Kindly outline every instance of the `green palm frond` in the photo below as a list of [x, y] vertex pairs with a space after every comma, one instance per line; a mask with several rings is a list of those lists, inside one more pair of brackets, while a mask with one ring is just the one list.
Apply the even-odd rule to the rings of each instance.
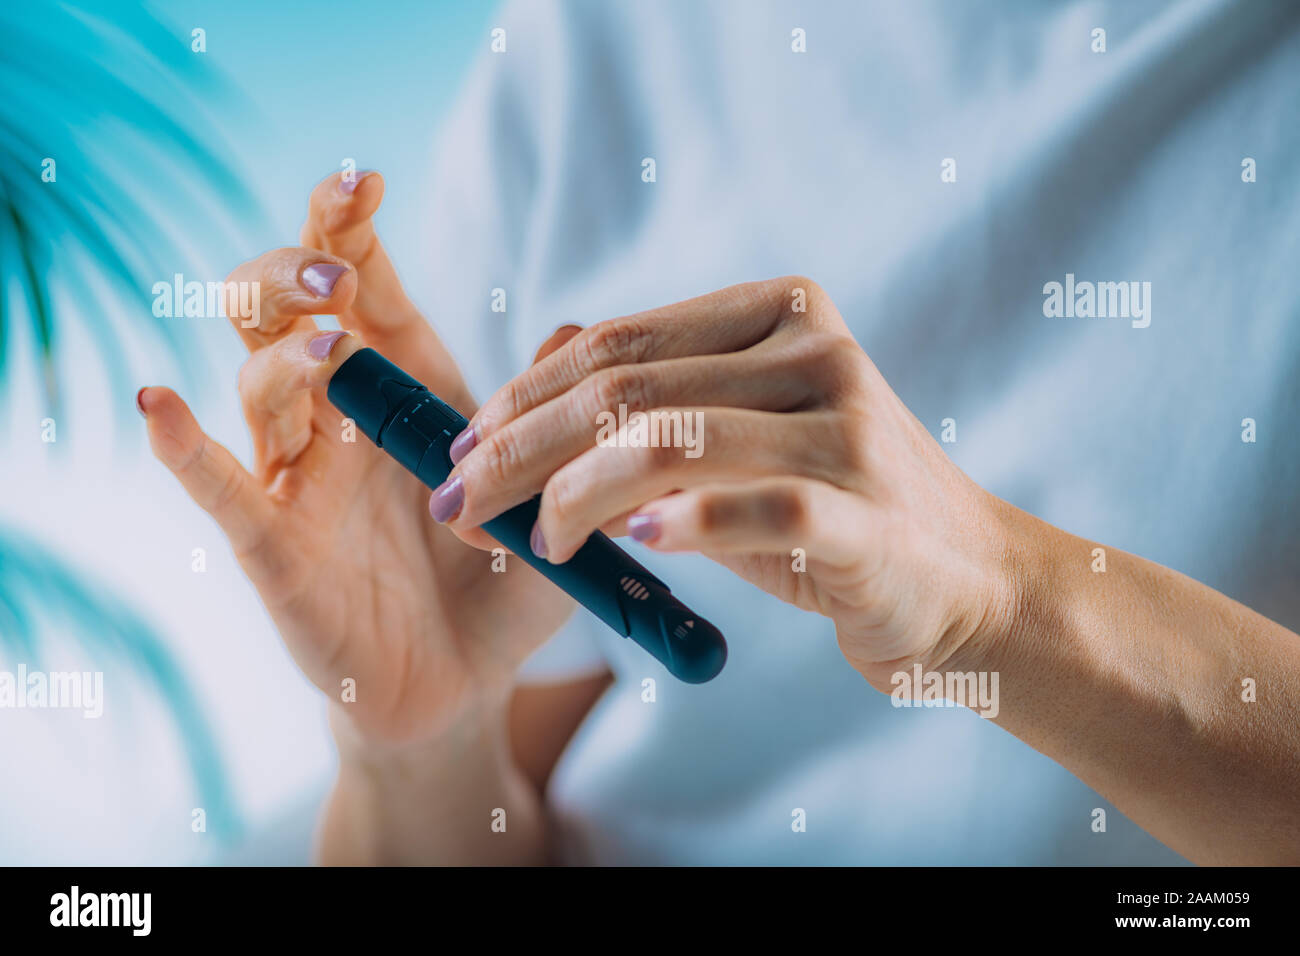
[[[58, 326], [51, 311], [51, 286], [57, 283], [77, 308], [60, 320], [81, 319], [94, 336], [115, 389], [128, 389], [125, 362], [92, 284], [80, 281], [76, 268], [90, 266], [120, 294], [117, 313], [143, 319], [189, 379], [204, 371], [183, 346], [174, 322], [154, 317], [149, 306], [151, 285], [186, 266], [177, 250], [194, 249], [201, 235], [209, 240], [265, 224], [257, 204], [225, 156], [230, 152], [211, 119], [211, 105], [217, 102], [248, 109], [207, 65], [204, 54], [190, 53], [188, 33], [167, 31], [146, 9], [124, 4], [104, 5], [105, 17], [90, 9], [57, 3], [0, 8], [0, 82], [7, 93], [0, 101], [0, 162], [8, 172], [0, 187], [10, 219], [0, 238], [20, 259], [0, 266], [15, 273], [42, 369], [48, 408], [56, 417], [61, 395], [56, 348]], [[13, 359], [11, 349], [0, 350], [0, 382]], [[42, 181], [42, 163], [55, 160], [55, 182]], [[6, 309], [9, 322], [17, 319], [18, 309]]]
[[[226, 157], [231, 151], [217, 132], [211, 109], [218, 103], [243, 115], [253, 112], [201, 55], [191, 52], [189, 30], [171, 30], [140, 5], [88, 1], [0, 5], [0, 166], [6, 173], [0, 180], [0, 391], [21, 356], [15, 348], [21, 323], [32, 346], [47, 414], [59, 419], [65, 390], [59, 371], [61, 331], [79, 321], [91, 336], [114, 393], [131, 393], [125, 341], [139, 330], [175, 364], [186, 382], [202, 381], [204, 370], [173, 321], [152, 315], [152, 284], [198, 266], [203, 251], [223, 239], [268, 229], [256, 202]], [[172, 655], [144, 621], [33, 541], [0, 527], [0, 655], [38, 659], [45, 634], [72, 635], [82, 655], [127, 666], [162, 697], [182, 735], [213, 833], [231, 836], [239, 826], [214, 738]], [[54, 182], [41, 179], [46, 158], [56, 162]]]

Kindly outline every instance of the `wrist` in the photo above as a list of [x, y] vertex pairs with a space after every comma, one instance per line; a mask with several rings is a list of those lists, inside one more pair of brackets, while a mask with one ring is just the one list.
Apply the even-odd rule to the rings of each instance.
[[479, 693], [437, 714], [432, 720], [400, 733], [374, 733], [368, 727], [366, 721], [354, 719], [347, 703], [330, 702], [329, 722], [340, 760], [340, 768], [375, 775], [405, 773], [419, 766], [429, 766], [481, 749], [484, 745], [503, 746], [507, 743], [506, 726], [510, 693], [505, 689], [492, 693]]
[[875, 689], [893, 696], [901, 686], [906, 697], [919, 667], [922, 675], [988, 674], [1004, 664], [1015, 643], [1026, 638], [1031, 619], [1039, 612], [1038, 582], [1043, 580], [1045, 562], [1050, 553], [1047, 537], [1056, 530], [981, 489], [981, 501], [968, 540], [978, 542], [979, 553], [969, 553], [956, 567], [968, 569], [940, 581], [941, 594], [931, 594], [937, 615], [929, 626], [935, 638], [925, 647], [898, 659], [872, 663], [859, 669]]
[[[374, 740], [359, 733], [337, 704], [330, 715], [339, 754], [339, 771], [322, 830], [320, 856], [324, 863], [513, 863], [538, 861], [542, 851], [540, 797], [516, 767], [510, 749], [506, 703], [484, 702], [483, 707], [465, 711], [432, 735], [414, 742], [394, 743]], [[492, 828], [498, 818], [506, 828], [503, 833]]]
[[1062, 554], [1069, 552], [1070, 535], [990, 494], [996, 532], [990, 536], [996, 545], [990, 596], [979, 622], [966, 639], [933, 664], [932, 670], [1000, 676], [1018, 683], [1033, 679], [1040, 665], [1042, 634], [1054, 634], [1062, 644], [1069, 642], [1075, 577], [1063, 563]]

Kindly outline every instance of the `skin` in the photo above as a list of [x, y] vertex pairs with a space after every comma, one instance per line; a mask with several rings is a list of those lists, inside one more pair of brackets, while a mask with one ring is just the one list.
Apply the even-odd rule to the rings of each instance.
[[[887, 384], [851, 335], [831, 300], [810, 278], [791, 277], [737, 286], [664, 308], [600, 323], [582, 332], [494, 394], [471, 420], [472, 446], [449, 476], [464, 498], [449, 526], [464, 533], [506, 508], [542, 493], [537, 533], [548, 560], [565, 561], [596, 528], [617, 535], [630, 528], [658, 551], [699, 551], [782, 600], [833, 619], [842, 655], [875, 689], [889, 694], [898, 672], [997, 672], [1000, 684], [997, 723], [1071, 770], [1171, 848], [1200, 863], [1298, 863], [1300, 854], [1300, 636], [1183, 575], [1111, 548], [1105, 575], [1092, 573], [1094, 542], [1068, 535], [982, 490], [955, 466]], [[625, 404], [631, 410], [702, 413], [703, 454], [689, 458], [682, 448], [597, 444], [598, 414]], [[1256, 681], [1257, 702], [1242, 700], [1243, 677]], [[793, 549], [806, 553], [806, 570], [793, 570]]]
[[[261, 282], [258, 326], [242, 328], [252, 317], [236, 314], [231, 319], [251, 354], [239, 377], [239, 393], [255, 450], [251, 472], [202, 431], [181, 398], [168, 388], [145, 388], [138, 396], [154, 453], [220, 525], [299, 667], [334, 703], [330, 720], [339, 749], [340, 774], [325, 817], [320, 854], [324, 862], [537, 862], [547, 858], [539, 789], [550, 769], [532, 755], [558, 752], [553, 738], [569, 735], [606, 680], [574, 681], [553, 727], [510, 729], [513, 696], [527, 715], [549, 691], [514, 691], [514, 673], [527, 654], [552, 634], [572, 611], [572, 601], [520, 561], [505, 574], [491, 573], [491, 556], [465, 543], [427, 517], [427, 489], [365, 439], [343, 442], [342, 418], [324, 396], [331, 373], [364, 342], [387, 354], [467, 414], [477, 408], [448, 352], [405, 294], [371, 223], [385, 189], [380, 175], [370, 173], [348, 194], [332, 176], [313, 190], [301, 248], [277, 249], [237, 267], [227, 280]], [[319, 314], [337, 315], [348, 331], [322, 362], [307, 351]], [[320, 263], [345, 267], [328, 295], [317, 295], [301, 282], [305, 270]], [[491, 839], [490, 812], [508, 807], [508, 836]], [[481, 828], [433, 825], [469, 816], [485, 821]], [[342, 703], [342, 681], [355, 680], [355, 702]], [[525, 747], [528, 759], [514, 759], [512, 739]], [[475, 545], [490, 547], [490, 538], [469, 534]]]
[[[513, 686], [517, 666], [570, 612], [568, 601], [519, 562], [505, 575], [489, 574], [481, 523], [540, 492], [539, 548], [561, 562], [594, 530], [635, 533], [658, 551], [700, 551], [764, 590], [833, 621], [844, 657], [876, 690], [889, 693], [899, 671], [989, 671], [1000, 675], [998, 724], [1071, 770], [1167, 845], [1201, 863], [1300, 863], [1300, 637], [1209, 588], [1134, 556], [1107, 548], [1107, 574], [1091, 573], [1093, 543], [1065, 534], [984, 491], [960, 471], [885, 383], [820, 287], [800, 276], [747, 284], [653, 311], [554, 334], [530, 368], [477, 409], [446, 351], [406, 298], [370, 226], [383, 183], [371, 173], [347, 196], [332, 177], [316, 188], [302, 242], [313, 249], [278, 250], [237, 269], [232, 278], [263, 281], [262, 327], [242, 334], [253, 352], [239, 383], [258, 459], [251, 475], [202, 433], [178, 397], [163, 388], [141, 393], [155, 451], [222, 526], [304, 672], [336, 701], [342, 676], [357, 677], [358, 701], [332, 709], [341, 771], [322, 832], [325, 862], [539, 862], [548, 858], [541, 794], [554, 761], [609, 679], [607, 675], [540, 689]], [[434, 498], [459, 504], [444, 528], [411, 518], [424, 489], [365, 441], [346, 445], [321, 386], [363, 337], [473, 417], [453, 476]], [[597, 414], [619, 407], [703, 413], [704, 453], [597, 444]], [[352, 263], [325, 300], [299, 296], [296, 278], [312, 262]], [[337, 314], [351, 331], [323, 361], [307, 353], [313, 314]], [[508, 834], [490, 834], [488, 813], [508, 807]], [[1256, 680], [1258, 702], [1240, 700], [1245, 677]], [[791, 569], [796, 547], [806, 553], [806, 570]]]

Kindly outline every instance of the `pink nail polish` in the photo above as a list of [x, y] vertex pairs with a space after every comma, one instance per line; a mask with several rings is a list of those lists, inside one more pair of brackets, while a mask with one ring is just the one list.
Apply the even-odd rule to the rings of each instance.
[[530, 536], [530, 546], [535, 555], [540, 558], [545, 558], [548, 552], [547, 545], [541, 530], [539, 524], [535, 523]]
[[661, 529], [661, 516], [656, 513], [629, 516], [627, 523], [628, 534], [635, 540], [645, 543], [653, 542], [659, 536]]
[[464, 500], [464, 489], [462, 480], [460, 476], [456, 476], [435, 489], [430, 499], [429, 508], [432, 517], [440, 523], [444, 523], [455, 517], [461, 510]]
[[338, 183], [338, 187], [341, 193], [348, 195], [353, 194], [360, 183], [371, 171], [357, 171], [349, 178], [345, 175], [341, 177]]
[[350, 333], [344, 329], [319, 333], [307, 342], [306, 349], [307, 353], [314, 359], [321, 362], [326, 361], [339, 340]]
[[301, 284], [313, 295], [320, 298], [327, 298], [331, 295], [339, 277], [348, 270], [346, 266], [330, 263], [316, 263], [304, 269], [300, 278]]
[[448, 450], [448, 456], [453, 465], [459, 463], [476, 445], [478, 440], [476, 428], [471, 425], [462, 431], [452, 442]]

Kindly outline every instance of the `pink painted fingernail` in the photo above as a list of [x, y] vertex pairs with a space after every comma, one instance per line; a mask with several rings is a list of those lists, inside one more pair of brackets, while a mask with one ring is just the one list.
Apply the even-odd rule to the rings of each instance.
[[478, 439], [475, 427], [471, 425], [462, 431], [453, 441], [448, 450], [448, 455], [452, 464], [457, 464], [476, 446]]
[[300, 280], [302, 285], [315, 296], [322, 298], [326, 298], [330, 296], [340, 276], [347, 270], [346, 266], [330, 263], [316, 263], [303, 270]]
[[347, 195], [353, 194], [361, 181], [373, 171], [367, 170], [354, 172], [349, 179], [348, 174], [344, 174], [339, 180], [338, 185], [340, 192]]
[[627, 523], [629, 535], [635, 540], [645, 543], [651, 542], [659, 536], [661, 529], [661, 516], [656, 513], [629, 516]]
[[464, 486], [460, 476], [456, 476], [440, 485], [431, 495], [429, 506], [431, 516], [440, 523], [444, 523], [456, 516], [462, 508], [464, 500]]
[[142, 395], [148, 386], [140, 388], [137, 392], [135, 402], [138, 411], [141, 416], [147, 419], [147, 412], [142, 401]]
[[307, 342], [306, 349], [307, 353], [314, 359], [322, 362], [328, 359], [337, 342], [351, 333], [344, 330], [322, 332], [314, 336]]
[[540, 558], [546, 558], [547, 554], [547, 546], [539, 524], [535, 522], [530, 537], [530, 545], [531, 549], [536, 556]]

